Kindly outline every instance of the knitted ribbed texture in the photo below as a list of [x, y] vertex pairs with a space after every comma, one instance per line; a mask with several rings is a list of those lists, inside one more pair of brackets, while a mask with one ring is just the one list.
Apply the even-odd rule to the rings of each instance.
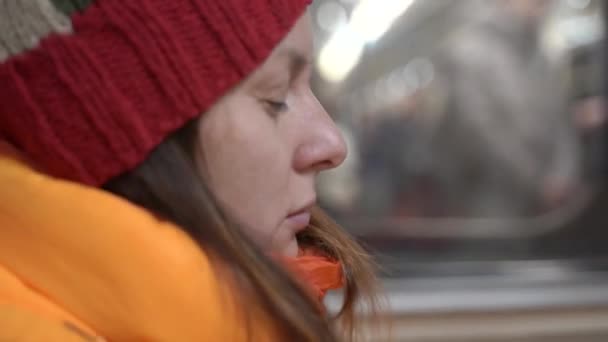
[[52, 34], [39, 42], [39, 47], [8, 59], [0, 67], [0, 138], [13, 143], [50, 174], [96, 186], [102, 185], [111, 178], [135, 167], [168, 135], [205, 111], [220, 97], [261, 64], [304, 12], [309, 0], [97, 0], [81, 12], [75, 12], [72, 17], [73, 35]]

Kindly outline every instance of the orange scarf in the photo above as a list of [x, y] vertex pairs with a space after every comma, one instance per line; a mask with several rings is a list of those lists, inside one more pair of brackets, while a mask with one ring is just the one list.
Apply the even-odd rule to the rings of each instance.
[[324, 312], [324, 308], [323, 299], [328, 291], [344, 287], [344, 279], [341, 264], [323, 255], [312, 249], [300, 250], [299, 256], [295, 258], [289, 258], [281, 257], [280, 260], [294, 275], [308, 291], [311, 297], [317, 301], [321, 312]]

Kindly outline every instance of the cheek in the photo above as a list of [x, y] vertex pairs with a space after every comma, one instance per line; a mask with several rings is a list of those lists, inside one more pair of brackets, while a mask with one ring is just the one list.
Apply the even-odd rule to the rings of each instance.
[[263, 112], [247, 111], [225, 110], [207, 113], [200, 122], [199, 131], [199, 144], [204, 160], [205, 178], [210, 188], [224, 209], [244, 227], [254, 240], [266, 245], [272, 241], [276, 229], [284, 217], [287, 210], [291, 159], [285, 145], [282, 141], [274, 121]]

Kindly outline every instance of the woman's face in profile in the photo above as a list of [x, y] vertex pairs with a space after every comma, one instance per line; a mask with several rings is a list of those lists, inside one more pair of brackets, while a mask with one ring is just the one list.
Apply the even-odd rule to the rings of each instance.
[[308, 15], [304, 15], [258, 70], [203, 115], [199, 125], [198, 152], [197, 156], [206, 181], [222, 207], [245, 228], [247, 233], [267, 252], [296, 256], [299, 249], [294, 235], [308, 225], [310, 218], [309, 208], [316, 202], [315, 179], [319, 172], [341, 165], [346, 155], [345, 143], [333, 122], [312, 93], [309, 82], [312, 70], [313, 47], [310, 19]]

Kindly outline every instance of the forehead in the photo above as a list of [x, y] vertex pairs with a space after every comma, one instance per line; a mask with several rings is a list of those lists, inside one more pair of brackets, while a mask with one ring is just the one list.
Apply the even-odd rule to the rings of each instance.
[[274, 50], [265, 63], [265, 65], [279, 63], [298, 57], [303, 58], [307, 61], [311, 61], [314, 52], [312, 28], [309, 14], [307, 13], [300, 17], [292, 29], [288, 34]]
[[279, 44], [278, 49], [286, 47], [298, 47], [307, 51], [312, 52], [313, 48], [313, 37], [311, 21], [310, 15], [306, 13], [299, 18], [294, 26], [283, 41]]

